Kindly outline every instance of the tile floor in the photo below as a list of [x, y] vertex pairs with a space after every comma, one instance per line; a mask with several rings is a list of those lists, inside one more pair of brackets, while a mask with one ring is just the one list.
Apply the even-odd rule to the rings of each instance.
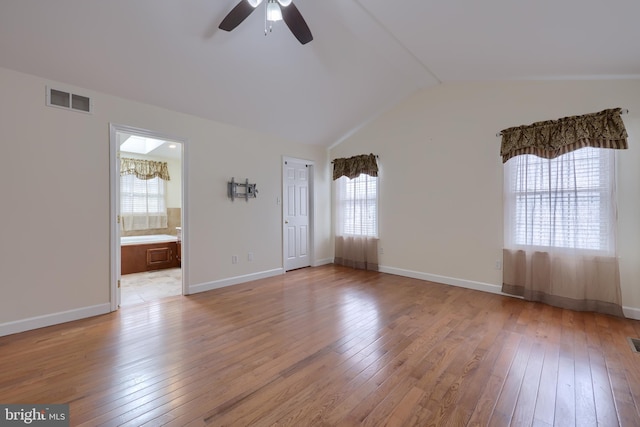
[[182, 294], [182, 272], [180, 268], [166, 269], [148, 272], [129, 274], [121, 276], [121, 307], [142, 303], [163, 298]]

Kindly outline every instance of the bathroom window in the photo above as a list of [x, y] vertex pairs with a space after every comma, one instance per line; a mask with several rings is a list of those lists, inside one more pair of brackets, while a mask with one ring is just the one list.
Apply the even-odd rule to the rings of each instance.
[[122, 221], [122, 230], [127, 231], [166, 228], [167, 224], [166, 193], [166, 182], [163, 178], [156, 177], [149, 179], [140, 179], [134, 175], [124, 175], [120, 177], [120, 192], [121, 196], [120, 205], [120, 209]]

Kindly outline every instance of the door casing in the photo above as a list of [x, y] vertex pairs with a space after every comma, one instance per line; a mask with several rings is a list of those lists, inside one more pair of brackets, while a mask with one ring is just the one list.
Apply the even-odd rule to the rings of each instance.
[[282, 255], [283, 265], [283, 269], [285, 272], [289, 269], [287, 265], [287, 246], [286, 242], [287, 236], [287, 232], [285, 224], [286, 218], [286, 184], [286, 168], [287, 162], [304, 164], [308, 166], [309, 170], [308, 175], [308, 201], [309, 223], [308, 241], [309, 255], [309, 265], [314, 265], [314, 190], [314, 162], [310, 160], [283, 156], [282, 163], [282, 247], [283, 251]]
[[182, 257], [181, 263], [182, 275], [182, 295], [188, 295], [188, 264], [189, 260], [188, 251], [188, 225], [187, 220], [188, 205], [187, 162], [188, 140], [157, 132], [130, 126], [110, 123], [109, 127], [110, 137], [110, 293], [111, 311], [116, 311], [119, 307], [121, 298], [119, 284], [121, 267], [120, 250], [119, 200], [120, 194], [119, 169], [119, 146], [117, 138], [117, 133], [127, 133], [151, 138], [179, 143], [181, 147], [181, 182], [182, 186], [181, 197]]

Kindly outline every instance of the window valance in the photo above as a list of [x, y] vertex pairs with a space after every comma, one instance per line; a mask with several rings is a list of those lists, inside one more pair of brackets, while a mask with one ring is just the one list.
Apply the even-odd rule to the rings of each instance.
[[170, 181], [167, 162], [163, 162], [128, 158], [120, 158], [120, 176], [131, 175], [135, 175], [138, 179], [147, 180], [158, 177], [166, 181]]
[[586, 147], [621, 149], [627, 149], [627, 133], [621, 117], [622, 109], [614, 108], [595, 113], [578, 116], [571, 116], [553, 120], [537, 122], [527, 126], [512, 127], [501, 131], [502, 136], [501, 153], [503, 163], [515, 156], [527, 154], [531, 154], [544, 158], [551, 159], [575, 150]]
[[333, 161], [333, 181], [341, 177], [341, 176], [345, 176], [351, 179], [358, 177], [359, 175], [363, 173], [373, 177], [378, 177], [378, 168], [376, 156], [373, 153], [368, 155], [360, 155], [347, 158], [338, 158]]

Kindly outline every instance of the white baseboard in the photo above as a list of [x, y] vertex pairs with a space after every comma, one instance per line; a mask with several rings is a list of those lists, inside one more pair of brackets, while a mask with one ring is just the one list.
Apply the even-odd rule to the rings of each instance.
[[379, 271], [385, 273], [418, 279], [455, 286], [507, 296], [513, 297], [513, 295], [505, 294], [501, 292], [501, 286], [489, 284], [481, 282], [472, 281], [425, 273], [385, 266], [379, 266]]
[[318, 267], [324, 265], [332, 264], [334, 261], [334, 259], [332, 258], [328, 258], [324, 259], [316, 260], [312, 263], [312, 267]]
[[639, 308], [631, 307], [627, 307], [623, 306], [623, 312], [625, 317], [630, 319], [639, 320], [640, 320], [640, 310]]
[[[449, 285], [487, 292], [521, 299], [521, 297], [503, 293], [501, 291], [501, 286], [455, 278], [407, 270], [384, 266], [379, 266], [379, 271], [386, 273], [408, 277]], [[624, 316], [629, 319], [640, 320], [640, 309], [633, 307], [623, 307]]]
[[189, 286], [189, 294], [197, 293], [234, 285], [251, 281], [275, 276], [284, 274], [284, 268], [281, 268], [274, 269], [246, 275], [233, 277], [205, 283], [193, 285]]
[[[110, 303], [105, 303], [97, 305], [8, 322], [0, 324], [0, 336], [4, 336], [72, 321], [104, 314], [111, 312]], [[501, 293], [501, 286], [466, 280], [385, 266], [379, 266], [379, 271], [385, 273], [445, 284], [512, 297], [512, 295]], [[275, 269], [196, 285], [189, 286], [189, 294], [197, 293], [260, 279], [284, 274], [284, 268]], [[630, 307], [623, 307], [623, 311], [626, 318], [640, 320], [640, 308]], [[331, 259], [315, 261], [314, 266], [318, 266], [333, 263]]]
[[4, 323], [0, 324], [0, 336], [8, 335], [68, 322], [81, 319], [108, 313], [112, 310], [110, 303], [105, 303], [97, 305], [55, 313], [28, 318]]

